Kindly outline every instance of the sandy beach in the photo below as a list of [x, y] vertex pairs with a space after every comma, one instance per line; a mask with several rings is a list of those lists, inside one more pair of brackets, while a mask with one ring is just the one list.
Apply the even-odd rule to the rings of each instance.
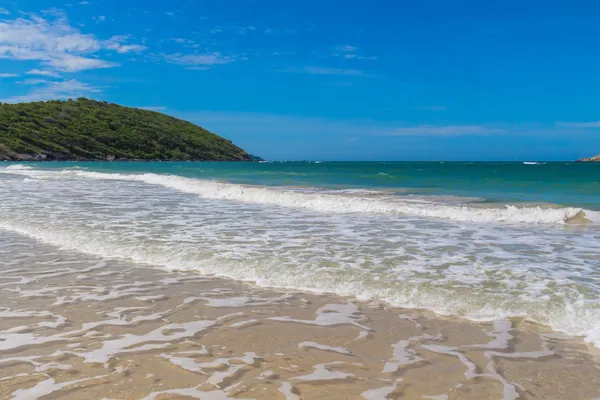
[[600, 400], [600, 154], [599, 71], [600, 1], [321, 1], [139, 1], [79, 0], [72, 2], [0, 0], [0, 400]]
[[271, 290], [224, 279], [201, 276], [192, 272], [170, 272], [117, 260], [105, 260], [56, 248], [13, 233], [0, 232], [0, 399], [19, 399], [303, 399], [594, 399], [600, 395], [600, 358], [597, 350], [579, 341], [522, 321], [501, 320], [490, 324], [437, 316], [432, 313], [388, 307], [378, 302], [364, 303], [341, 297]]

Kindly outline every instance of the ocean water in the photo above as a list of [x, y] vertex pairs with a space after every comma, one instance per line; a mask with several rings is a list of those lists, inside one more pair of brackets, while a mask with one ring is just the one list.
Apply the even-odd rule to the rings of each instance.
[[440, 314], [483, 320], [522, 318], [580, 337], [600, 348], [600, 165], [568, 163], [334, 163], [323, 162], [247, 163], [74, 163], [0, 164], [0, 228], [26, 235], [59, 247], [111, 258], [123, 258], [169, 270], [190, 270], [255, 283], [259, 285], [338, 294], [365, 300], [382, 300], [396, 306], [427, 309]]

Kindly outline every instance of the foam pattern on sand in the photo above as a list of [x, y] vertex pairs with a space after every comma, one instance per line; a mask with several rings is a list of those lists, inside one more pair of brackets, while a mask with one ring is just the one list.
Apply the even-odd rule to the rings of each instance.
[[457, 319], [441, 319], [431, 314], [386, 307], [376, 303], [351, 302], [337, 297], [267, 290], [217, 278], [208, 279], [191, 272], [167, 272], [116, 260], [103, 260], [60, 249], [0, 230], [0, 398], [25, 400], [51, 398], [143, 399], [190, 398], [216, 400], [239, 399], [270, 399], [361, 398], [372, 400], [400, 398], [463, 399], [493, 398], [510, 400], [522, 398], [593, 398], [600, 389], [597, 361], [585, 345], [534, 326], [505, 319], [479, 324]]
[[[311, 189], [274, 189], [151, 174], [141, 175], [102, 174], [79, 170], [45, 170], [13, 164], [0, 175], [0, 227], [45, 241], [61, 248], [109, 258], [121, 258], [169, 270], [192, 270], [207, 276], [213, 275], [254, 282], [262, 286], [331, 293], [363, 300], [382, 300], [396, 306], [427, 309], [442, 314], [485, 320], [519, 317], [549, 326], [555, 330], [582, 337], [592, 344], [600, 345], [600, 231], [595, 224], [563, 225], [565, 209], [538, 208], [549, 217], [548, 224], [532, 221], [507, 223], [505, 219], [453, 218], [468, 213], [502, 213], [506, 210], [482, 208], [471, 199], [421, 198], [357, 191], [322, 191]], [[79, 300], [111, 300], [130, 293], [144, 298], [143, 282], [132, 282], [97, 293], [76, 292], [56, 299], [57, 304], [70, 304]], [[427, 210], [449, 210], [450, 218], [392, 210], [404, 206]], [[249, 302], [242, 295], [232, 299], [211, 301], [213, 307], [228, 306], [230, 302]], [[535, 214], [537, 208], [522, 209]]]

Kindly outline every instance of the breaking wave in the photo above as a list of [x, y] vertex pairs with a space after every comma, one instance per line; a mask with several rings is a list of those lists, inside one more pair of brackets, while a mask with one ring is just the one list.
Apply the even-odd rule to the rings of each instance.
[[59, 179], [71, 176], [93, 179], [133, 181], [166, 187], [185, 193], [197, 195], [207, 199], [224, 200], [305, 209], [329, 213], [382, 213], [418, 217], [444, 219], [465, 222], [497, 222], [543, 224], [562, 224], [575, 220], [598, 222], [598, 213], [574, 207], [553, 208], [506, 205], [502, 208], [496, 207], [475, 207], [467, 205], [450, 205], [432, 201], [408, 199], [383, 193], [379, 196], [348, 195], [348, 192], [336, 194], [331, 191], [324, 193], [318, 191], [308, 192], [279, 188], [245, 185], [151, 173], [139, 174], [106, 173], [75, 170], [52, 171], [48, 170], [32, 170], [30, 166], [14, 165], [6, 168], [3, 172], [24, 175], [34, 178], [46, 179], [53, 178]]

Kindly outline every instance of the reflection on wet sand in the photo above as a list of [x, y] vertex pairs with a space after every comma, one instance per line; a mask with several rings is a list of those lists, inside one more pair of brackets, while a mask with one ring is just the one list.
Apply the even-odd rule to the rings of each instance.
[[462, 320], [442, 318], [429, 313], [391, 308], [378, 303], [363, 303], [333, 296], [269, 290], [226, 280], [203, 277], [193, 273], [166, 272], [117, 260], [105, 260], [57, 249], [7, 232], [0, 233], [0, 399], [211, 399], [371, 399], [592, 399], [600, 396], [600, 366], [598, 351], [579, 342], [522, 321], [503, 320], [478, 324]]

